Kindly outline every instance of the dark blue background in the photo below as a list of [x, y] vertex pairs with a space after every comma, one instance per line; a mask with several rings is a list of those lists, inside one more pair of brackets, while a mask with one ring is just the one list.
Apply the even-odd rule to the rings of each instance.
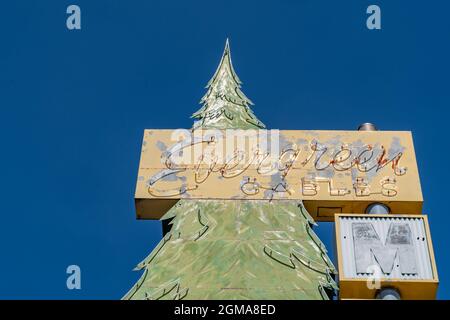
[[[429, 214], [440, 279], [439, 298], [450, 298], [448, 240], [449, 151], [448, 146], [450, 27], [448, 1], [296, 1], [129, 1], [56, 0], [52, 1], [2, 1], [0, 15], [0, 130], [1, 154], [0, 213], [0, 298], [120, 298], [135, 282], [140, 274], [131, 269], [152, 250], [161, 237], [160, 223], [156, 221], [135, 221], [133, 198], [142, 138], [144, 128], [191, 128], [191, 113], [196, 111], [206, 83], [213, 74], [222, 53], [225, 38], [230, 36], [234, 66], [244, 83], [243, 90], [255, 103], [254, 112], [269, 128], [292, 129], [354, 129], [362, 122], [371, 121], [384, 130], [413, 130], [425, 202], [424, 212]], [[371, 31], [366, 28], [366, 7], [371, 4], [380, 4], [382, 12], [382, 31]], [[69, 31], [66, 27], [66, 9], [69, 4], [79, 4], [82, 11], [82, 31]], [[82, 291], [66, 290], [66, 269], [69, 264], [79, 264], [82, 270]], [[322, 223], [317, 232], [331, 250], [333, 224]]]

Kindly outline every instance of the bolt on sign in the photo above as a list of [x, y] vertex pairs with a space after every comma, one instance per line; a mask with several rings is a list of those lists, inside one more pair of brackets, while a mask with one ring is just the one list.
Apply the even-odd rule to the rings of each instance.
[[135, 198], [138, 219], [159, 219], [180, 199], [302, 200], [307, 210], [319, 221], [333, 221], [334, 213], [362, 213], [371, 202], [386, 203], [394, 214], [420, 214], [422, 209], [422, 195], [411, 133], [406, 131], [327, 131], [277, 130], [239, 130], [235, 129], [221, 130], [189, 130], [180, 129], [176, 130], [145, 130], [144, 135]]
[[400, 293], [401, 299], [435, 299], [438, 283], [438, 278], [427, 217], [423, 215], [371, 215], [339, 214], [335, 217], [336, 240], [339, 274], [340, 299], [373, 299], [381, 288], [394, 288]]

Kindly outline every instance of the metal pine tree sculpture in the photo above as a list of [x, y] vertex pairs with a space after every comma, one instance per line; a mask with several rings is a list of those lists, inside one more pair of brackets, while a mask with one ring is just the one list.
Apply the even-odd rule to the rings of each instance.
[[201, 127], [205, 129], [213, 128], [222, 129], [252, 129], [265, 128], [264, 124], [256, 118], [249, 106], [254, 105], [240, 89], [242, 83], [234, 70], [232, 65], [230, 48], [228, 39], [227, 39], [222, 58], [216, 71], [206, 87], [208, 90], [201, 100], [202, 108], [192, 115], [193, 118], [198, 120], [194, 124], [194, 129]]
[[[142, 276], [123, 299], [328, 299], [337, 288], [332, 276], [336, 271], [328, 257], [325, 247], [312, 230], [313, 220], [304, 207], [301, 201], [287, 200], [257, 200], [235, 199], [224, 200], [210, 199], [181, 199], [160, 219], [170, 223], [171, 227], [157, 246], [135, 269], [144, 271]], [[231, 64], [229, 43], [227, 41], [220, 65], [208, 85], [208, 92], [202, 100], [203, 106], [194, 116], [197, 120], [193, 129], [207, 128], [230, 129], [252, 129], [265, 127], [248, 107], [251, 103], [240, 90], [240, 82]]]

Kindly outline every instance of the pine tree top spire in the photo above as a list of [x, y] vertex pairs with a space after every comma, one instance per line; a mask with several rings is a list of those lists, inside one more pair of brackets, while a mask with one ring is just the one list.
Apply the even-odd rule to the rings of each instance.
[[253, 105], [252, 101], [246, 97], [244, 93], [240, 90], [242, 83], [234, 70], [231, 59], [231, 52], [228, 38], [227, 38], [223, 54], [218, 67], [213, 76], [206, 86], [207, 92], [203, 97], [199, 103], [203, 106], [191, 116], [197, 120], [194, 124], [194, 129], [201, 128], [208, 129], [212, 128], [221, 129], [256, 129], [265, 128], [264, 124], [258, 120], [249, 106]]
[[229, 42], [229, 38], [227, 38], [225, 43], [225, 47], [219, 64], [213, 76], [208, 83], [206, 87], [207, 88], [212, 84], [220, 72], [221, 70], [226, 69], [232, 76], [236, 82], [240, 85], [242, 84], [233, 67], [231, 57], [231, 51]]

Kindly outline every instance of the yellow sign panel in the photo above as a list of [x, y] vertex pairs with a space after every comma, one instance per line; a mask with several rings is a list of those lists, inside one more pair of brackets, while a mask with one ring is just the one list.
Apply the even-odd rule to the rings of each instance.
[[369, 203], [378, 202], [387, 204], [393, 213], [421, 214], [422, 196], [411, 132], [373, 131], [316, 131], [282, 130], [180, 130], [145, 130], [135, 198], [138, 218], [159, 219], [178, 199], [234, 199], [303, 200], [308, 211], [318, 220], [331, 221], [336, 212], [362, 213]]

